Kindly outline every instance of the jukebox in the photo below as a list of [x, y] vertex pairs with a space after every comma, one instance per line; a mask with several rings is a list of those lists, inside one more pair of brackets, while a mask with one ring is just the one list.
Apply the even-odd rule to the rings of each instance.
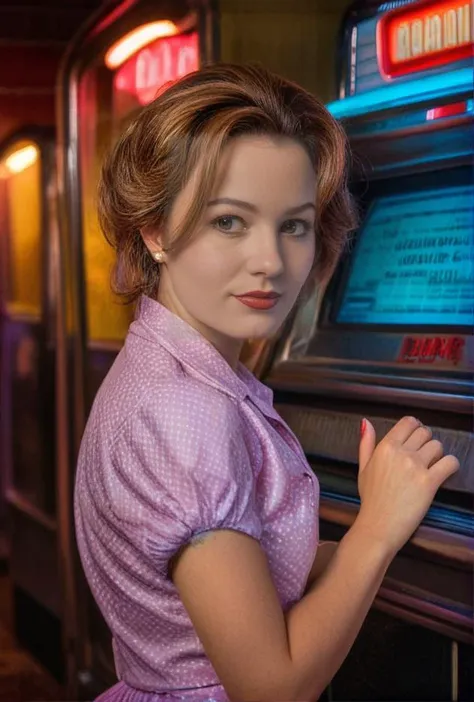
[[[422, 525], [393, 563], [358, 643], [333, 685], [333, 699], [459, 699], [471, 699], [473, 622], [474, 500], [473, 374], [474, 370], [474, 241], [472, 6], [463, 0], [434, 0], [403, 2], [358, 2], [348, 10], [342, 27], [339, 60], [339, 99], [327, 107], [346, 127], [353, 154], [352, 188], [360, 207], [360, 225], [333, 279], [325, 290], [315, 290], [311, 300], [298, 313], [264, 377], [275, 392], [275, 405], [299, 438], [322, 484], [321, 537], [337, 539], [352, 522], [358, 509], [357, 468], [360, 419], [369, 417], [380, 439], [398, 419], [407, 414], [419, 417], [460, 461], [462, 469], [443, 486]], [[423, 675], [431, 676], [432, 683], [421, 683]]]

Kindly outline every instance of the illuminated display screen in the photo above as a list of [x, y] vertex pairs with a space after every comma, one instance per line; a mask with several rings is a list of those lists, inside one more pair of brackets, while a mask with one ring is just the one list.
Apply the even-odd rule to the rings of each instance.
[[474, 250], [472, 238], [474, 219], [474, 185], [465, 185], [413, 192], [379, 198], [373, 201], [362, 227], [353, 256], [349, 274], [336, 317], [336, 322], [352, 324], [474, 326]]

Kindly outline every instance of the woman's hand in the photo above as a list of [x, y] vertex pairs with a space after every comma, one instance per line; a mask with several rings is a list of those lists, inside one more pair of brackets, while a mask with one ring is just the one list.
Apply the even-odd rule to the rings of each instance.
[[358, 484], [361, 501], [361, 507], [356, 522], [358, 528], [363, 528], [385, 544], [394, 556], [411, 536], [426, 514], [440, 485], [460, 468], [458, 459], [451, 455], [444, 456], [442, 443], [432, 439], [431, 430], [412, 417], [403, 417], [377, 445], [374, 427], [369, 421], [363, 419], [362, 432], [359, 453], [359, 471]]

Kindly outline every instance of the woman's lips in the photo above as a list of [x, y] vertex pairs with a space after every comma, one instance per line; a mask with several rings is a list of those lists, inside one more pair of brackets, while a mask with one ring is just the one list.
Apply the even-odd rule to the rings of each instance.
[[236, 298], [245, 305], [254, 309], [261, 310], [267, 310], [273, 308], [278, 302], [280, 298], [280, 295], [273, 293], [269, 295], [263, 295], [256, 296], [252, 294], [248, 294], [240, 296], [236, 296]]

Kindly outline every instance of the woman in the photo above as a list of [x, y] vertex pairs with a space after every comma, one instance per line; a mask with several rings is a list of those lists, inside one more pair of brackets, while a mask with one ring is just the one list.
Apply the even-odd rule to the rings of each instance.
[[118, 292], [139, 305], [124, 346], [96, 398], [81, 446], [75, 496], [77, 536], [83, 565], [94, 596], [112, 632], [119, 683], [101, 696], [102, 702], [156, 702], [160, 700], [316, 700], [344, 660], [373, 601], [389, 563], [423, 518], [440, 484], [459, 467], [415, 418], [403, 418], [376, 447], [374, 427], [362, 420], [359, 485], [362, 506], [354, 525], [336, 548], [318, 549], [318, 483], [294, 435], [272, 407], [272, 393], [238, 362], [244, 339], [274, 335], [307, 287], [328, 280], [354, 221], [346, 183], [347, 158], [344, 134], [319, 101], [304, 90], [260, 68], [222, 65], [205, 68], [173, 84], [142, 112], [124, 134], [104, 166], [99, 192], [101, 226], [118, 253], [115, 283]]

